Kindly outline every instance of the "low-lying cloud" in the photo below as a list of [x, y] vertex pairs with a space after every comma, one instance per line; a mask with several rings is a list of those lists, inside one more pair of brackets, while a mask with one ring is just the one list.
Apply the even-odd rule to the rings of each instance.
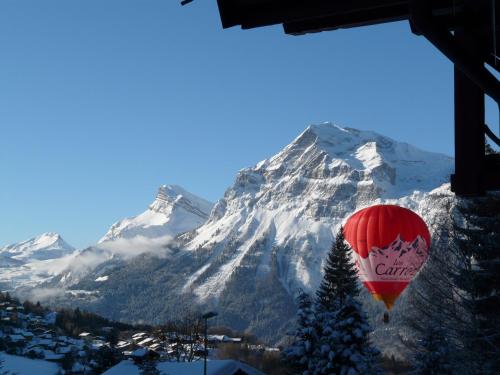
[[[32, 285], [30, 298], [37, 300], [45, 300], [62, 296], [65, 292], [64, 286], [70, 286], [77, 282], [104, 263], [111, 260], [121, 260], [128, 261], [142, 254], [148, 254], [162, 258], [170, 257], [173, 240], [172, 236], [165, 236], [154, 238], [150, 238], [142, 236], [137, 236], [132, 238], [124, 238], [103, 242], [91, 247], [82, 250], [78, 250], [61, 258], [27, 263], [21, 268], [12, 271], [11, 283], [15, 284], [17, 280], [20, 285]], [[59, 288], [38, 287], [35, 285], [52, 279], [57, 276], [61, 276]]]
[[103, 250], [107, 250], [115, 255], [127, 260], [142, 254], [147, 253], [160, 257], [165, 257], [169, 256], [171, 252], [169, 246], [174, 239], [170, 236], [165, 236], [154, 238], [150, 238], [138, 235], [132, 238], [121, 238], [114, 240], [101, 243], [96, 247]]

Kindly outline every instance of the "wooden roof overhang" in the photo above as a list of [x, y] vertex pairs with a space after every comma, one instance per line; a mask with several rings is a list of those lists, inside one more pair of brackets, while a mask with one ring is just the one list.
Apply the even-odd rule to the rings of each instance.
[[500, 104], [500, 84], [497, 78], [485, 68], [485, 64], [500, 72], [500, 26], [500, 9], [495, 0], [217, 0], [223, 28], [239, 26], [244, 29], [282, 24], [285, 33], [295, 35], [405, 20], [409, 20], [411, 29], [415, 34], [424, 36], [455, 64], [455, 174], [451, 176], [452, 188], [458, 195], [470, 196], [483, 194], [488, 190], [500, 190], [500, 155], [484, 155], [485, 133], [498, 145], [500, 140], [485, 124], [485, 93]]
[[[285, 32], [289, 34], [298, 34], [377, 24], [404, 20], [409, 18], [409, 0], [266, 0], [218, 0], [221, 21], [224, 28], [240, 26], [244, 29], [266, 26], [277, 24], [283, 24]], [[452, 12], [453, 0], [440, 0], [435, 3], [436, 13], [446, 14], [448, 8]]]

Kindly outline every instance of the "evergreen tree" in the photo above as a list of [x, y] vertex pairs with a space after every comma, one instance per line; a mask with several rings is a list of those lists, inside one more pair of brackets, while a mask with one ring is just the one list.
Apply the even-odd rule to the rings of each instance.
[[451, 362], [451, 349], [446, 337], [446, 333], [442, 327], [434, 325], [429, 328], [425, 336], [420, 341], [417, 353], [415, 356], [414, 360], [416, 367], [412, 374], [413, 375], [449, 375], [453, 374]]
[[327, 257], [324, 269], [324, 276], [319, 288], [316, 293], [316, 308], [317, 312], [326, 311], [332, 311], [336, 309], [338, 302], [342, 303], [349, 296], [354, 297], [358, 296], [359, 292], [355, 267], [350, 258], [350, 248], [345, 241], [343, 233], [343, 228], [341, 228], [338, 233], [335, 241]]
[[310, 367], [312, 356], [314, 349], [314, 345], [316, 341], [316, 336], [313, 324], [314, 314], [312, 307], [312, 300], [310, 296], [301, 290], [297, 299], [298, 308], [297, 315], [297, 327], [294, 336], [293, 344], [284, 350], [284, 359], [291, 368], [294, 374], [301, 375], [307, 375], [312, 374]]
[[[444, 374], [457, 373], [461, 362], [465, 361], [463, 353], [459, 354], [462, 349], [460, 342], [460, 333], [464, 328], [464, 316], [468, 315], [461, 305], [460, 296], [461, 291], [456, 285], [455, 281], [462, 267], [464, 261], [457, 251], [453, 250], [453, 237], [447, 223], [442, 223], [441, 227], [435, 230], [429, 258], [425, 266], [409, 288], [406, 302], [407, 308], [402, 319], [406, 329], [404, 342], [408, 347], [410, 353], [409, 357], [413, 359], [414, 374], [434, 374], [439, 372], [432, 372], [433, 366]], [[447, 365], [451, 366], [448, 370]], [[439, 351], [435, 349], [439, 347]]]
[[459, 211], [464, 219], [463, 223], [454, 223], [456, 247], [463, 254], [466, 261], [459, 273], [456, 281], [461, 290], [464, 297], [463, 303], [468, 312], [468, 323], [462, 335], [464, 342], [464, 349], [470, 353], [470, 363], [474, 366], [472, 370], [482, 374], [500, 374], [500, 321], [497, 316], [500, 308], [500, 196], [493, 195], [488, 197], [464, 201], [459, 206]]
[[370, 329], [360, 304], [356, 301], [359, 291], [356, 271], [350, 257], [350, 248], [344, 240], [343, 228], [341, 228], [327, 258], [322, 282], [316, 294], [315, 313], [315, 327], [318, 337], [311, 366], [314, 374], [336, 374], [340, 375], [373, 374], [378, 372], [376, 364], [377, 351], [371, 346], [368, 336]]
[[[405, 324], [411, 330], [405, 336], [422, 338], [421, 342], [409, 342], [409, 346], [414, 348], [415, 366], [420, 369], [420, 362], [425, 361], [433, 362], [439, 356], [442, 363], [451, 363], [453, 374], [500, 374], [500, 321], [497, 316], [500, 309], [500, 213], [500, 198], [497, 194], [481, 198], [455, 200], [451, 219], [443, 222], [434, 242], [429, 261], [410, 289], [408, 303], [410, 307], [405, 315]], [[431, 337], [437, 326], [442, 337], [434, 340], [442, 343], [448, 349], [435, 355], [425, 348], [431, 344]]]

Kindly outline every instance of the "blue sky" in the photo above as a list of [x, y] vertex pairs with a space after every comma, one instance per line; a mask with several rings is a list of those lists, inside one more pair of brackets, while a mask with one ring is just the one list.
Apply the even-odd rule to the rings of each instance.
[[183, 8], [175, 0], [3, 0], [0, 6], [0, 245], [19, 241], [46, 231], [60, 232], [73, 246], [82, 247], [96, 242], [116, 220], [142, 212], [153, 199], [159, 184], [178, 184], [198, 195], [216, 201], [233, 181], [236, 171], [274, 154], [295, 137], [309, 124], [330, 121], [346, 126], [372, 130], [432, 151], [453, 155], [453, 100], [452, 65], [423, 38], [412, 35], [406, 22], [295, 37], [285, 35], [280, 26], [246, 31], [221, 28], [215, 0], [198, 0]]

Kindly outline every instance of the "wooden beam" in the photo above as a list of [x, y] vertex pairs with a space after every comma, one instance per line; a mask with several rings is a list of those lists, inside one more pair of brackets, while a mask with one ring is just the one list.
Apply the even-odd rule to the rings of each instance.
[[[485, 191], [485, 135], [484, 131], [485, 115], [485, 95], [483, 90], [477, 85], [459, 68], [455, 65], [454, 69], [455, 91], [455, 174], [451, 176], [451, 185], [452, 191], [461, 196], [470, 196], [483, 195]], [[460, 30], [455, 33], [455, 37], [459, 43], [464, 44], [469, 40], [466, 31]]]
[[283, 24], [285, 33], [295, 35], [302, 35], [308, 33], [334, 30], [341, 28], [346, 28], [371, 25], [390, 22], [401, 21], [409, 18], [408, 9], [407, 4], [399, 4], [394, 6], [382, 9], [366, 9], [355, 12], [341, 13], [333, 15], [287, 23]]
[[371, 10], [378, 17], [383, 17], [387, 9], [391, 9], [396, 6], [403, 6], [408, 3], [408, 0], [218, 0], [218, 5], [222, 23], [224, 28], [240, 25], [244, 29], [292, 22], [333, 15], [338, 14], [345, 14], [358, 11]]
[[[306, 30], [313, 32], [332, 27], [323, 25], [332, 16], [336, 23], [354, 26], [396, 21], [408, 18], [408, 6], [409, 0], [217, 0], [222, 24], [224, 28], [240, 25], [244, 29], [280, 24], [286, 24], [293, 28], [292, 24], [299, 25], [303, 22], [308, 25]], [[460, 8], [461, 0], [433, 0], [433, 6], [436, 11], [436, 15], [456, 14]], [[317, 27], [313, 27], [315, 22], [319, 22]]]

